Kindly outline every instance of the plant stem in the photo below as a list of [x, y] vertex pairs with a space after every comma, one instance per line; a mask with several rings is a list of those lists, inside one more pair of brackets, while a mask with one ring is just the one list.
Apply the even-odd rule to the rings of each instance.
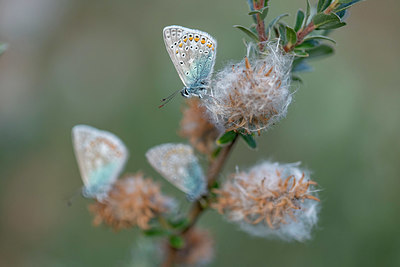
[[[256, 14], [257, 22], [256, 28], [259, 38], [259, 47], [261, 51], [263, 50], [263, 46], [262, 42], [263, 42], [267, 41], [267, 37], [265, 33], [265, 23], [263, 19], [261, 18], [260, 14]], [[253, 0], [253, 6], [254, 10], [259, 10], [263, 8], [265, 3], [265, 0], [261, 0], [259, 1]]]
[[[228, 157], [238, 138], [238, 134], [233, 141], [228, 145], [222, 149], [217, 159], [211, 162], [209, 166], [207, 176], [208, 186], [209, 190], [213, 185], [217, 179]], [[189, 231], [193, 228], [200, 216], [207, 208], [202, 205], [202, 200], [207, 200], [210, 192], [210, 189], [207, 195], [196, 201], [192, 206], [189, 212], [188, 217], [189, 221], [188, 225], [176, 234], [182, 237]], [[178, 250], [168, 245], [167, 255], [164, 262], [162, 266], [165, 267], [173, 267], [176, 259], [176, 254]]]

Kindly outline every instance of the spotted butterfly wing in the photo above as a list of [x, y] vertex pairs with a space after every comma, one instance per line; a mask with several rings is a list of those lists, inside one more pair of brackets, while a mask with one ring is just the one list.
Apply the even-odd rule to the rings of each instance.
[[105, 198], [113, 183], [116, 181], [126, 162], [128, 157], [128, 150], [120, 139], [112, 133], [96, 129], [96, 128], [84, 125], [75, 125], [72, 130], [73, 146], [84, 185], [83, 192], [84, 197], [94, 198], [101, 200]]
[[167, 143], [151, 148], [146, 154], [147, 159], [154, 169], [158, 171], [162, 176], [182, 191], [185, 192], [190, 200], [194, 200], [206, 192], [206, 183], [204, 174], [196, 156], [194, 154], [193, 148], [188, 145]]
[[182, 81], [190, 94], [199, 95], [202, 93], [199, 88], [207, 87], [214, 67], [216, 55], [217, 43], [215, 39], [207, 33], [201, 31], [178, 26], [169, 26], [164, 28], [163, 32], [163, 36], [166, 48], [175, 67]]

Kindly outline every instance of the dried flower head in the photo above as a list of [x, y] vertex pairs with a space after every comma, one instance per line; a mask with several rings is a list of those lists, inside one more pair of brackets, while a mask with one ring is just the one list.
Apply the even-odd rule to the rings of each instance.
[[137, 226], [143, 229], [148, 229], [150, 221], [162, 213], [168, 212], [172, 209], [174, 201], [170, 198], [165, 196], [161, 193], [159, 184], [155, 183], [152, 179], [143, 177], [142, 173], [137, 173], [118, 180], [115, 182], [106, 199], [101, 202], [97, 202], [89, 206], [90, 211], [94, 213], [94, 224], [97, 226], [103, 222], [115, 229], [127, 228]]
[[233, 130], [244, 130], [247, 132], [258, 132], [269, 127], [286, 116], [288, 106], [291, 102], [292, 97], [289, 89], [291, 78], [291, 66], [293, 57], [285, 53], [277, 43], [266, 43], [264, 52], [257, 52], [261, 56], [246, 58], [237, 64], [232, 66], [228, 66], [218, 73], [211, 87], [211, 97], [206, 99], [205, 104], [211, 117], [216, 125], [228, 131]]
[[183, 266], [204, 266], [210, 263], [214, 256], [214, 241], [210, 232], [204, 229], [193, 228], [188, 232], [184, 235], [185, 246], [181, 249], [177, 250], [176, 257], [176, 264]]
[[302, 241], [310, 238], [310, 234], [312, 227], [317, 223], [318, 202], [319, 200], [310, 189], [311, 185], [317, 184], [309, 179], [309, 175], [298, 167], [299, 163], [293, 164], [286, 164], [272, 163], [267, 161], [253, 167], [247, 172], [238, 172], [232, 175], [232, 178], [225, 182], [221, 188], [214, 191], [217, 195], [217, 202], [213, 204], [213, 208], [217, 209], [219, 213], [226, 215], [228, 220], [239, 223], [242, 229], [256, 236], [273, 237], [278, 237], [285, 240], [293, 240]]
[[191, 98], [186, 101], [187, 107], [183, 111], [183, 117], [180, 124], [181, 126], [180, 135], [188, 139], [192, 145], [194, 147], [201, 153], [208, 155], [212, 153], [212, 152], [215, 147], [215, 141], [219, 135], [219, 132], [215, 126], [210, 121], [207, 117], [206, 108], [202, 106], [200, 100], [196, 98]]

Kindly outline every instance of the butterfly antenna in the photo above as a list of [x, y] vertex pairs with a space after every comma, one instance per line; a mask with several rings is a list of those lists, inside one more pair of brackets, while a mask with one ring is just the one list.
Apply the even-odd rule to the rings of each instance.
[[71, 207], [73, 203], [73, 202], [76, 198], [82, 191], [82, 189], [79, 189], [76, 191], [69, 197], [65, 200], [68, 207]]
[[177, 93], [181, 91], [180, 89], [176, 91], [169, 96], [165, 98], [164, 98], [161, 100], [162, 104], [158, 107], [161, 108], [163, 107], [175, 97]]

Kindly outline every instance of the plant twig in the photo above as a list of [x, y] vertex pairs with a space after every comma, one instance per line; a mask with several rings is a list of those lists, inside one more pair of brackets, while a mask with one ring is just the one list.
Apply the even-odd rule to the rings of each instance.
[[[234, 140], [228, 145], [222, 149], [217, 159], [210, 163], [207, 175], [208, 187], [210, 189], [217, 179], [230, 153], [238, 138], [237, 135]], [[187, 226], [181, 230], [176, 234], [182, 237], [195, 225], [200, 216], [207, 208], [201, 202], [208, 199], [208, 195], [207, 195], [193, 203], [188, 216], [189, 222]], [[174, 266], [175, 261], [178, 250], [168, 245], [167, 256], [162, 266], [165, 267], [170, 267]]]

